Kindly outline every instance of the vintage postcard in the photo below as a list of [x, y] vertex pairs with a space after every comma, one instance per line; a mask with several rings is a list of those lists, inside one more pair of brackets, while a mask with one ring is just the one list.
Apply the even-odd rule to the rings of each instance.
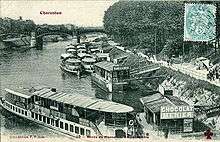
[[220, 31], [220, 1], [194, 1], [132, 0], [0, 0], [0, 137], [1, 142], [15, 142], [80, 141], [94, 141], [98, 142], [107, 141], [145, 142], [158, 141], [220, 141], [220, 49], [219, 45]]

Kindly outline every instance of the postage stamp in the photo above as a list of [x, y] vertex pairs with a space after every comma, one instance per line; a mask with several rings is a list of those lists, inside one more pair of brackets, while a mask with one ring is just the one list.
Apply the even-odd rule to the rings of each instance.
[[216, 19], [216, 7], [215, 5], [203, 4], [185, 4], [185, 13], [184, 32], [184, 39], [187, 41], [206, 41], [214, 39], [216, 34], [216, 23], [215, 25]]

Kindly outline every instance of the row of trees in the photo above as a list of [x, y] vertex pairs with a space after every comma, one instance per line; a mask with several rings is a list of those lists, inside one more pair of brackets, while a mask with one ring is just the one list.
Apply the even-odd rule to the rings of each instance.
[[22, 20], [21, 16], [20, 19], [14, 20], [16, 19], [6, 18], [0, 18], [0, 33], [29, 33], [35, 29], [36, 25], [34, 22], [35, 21], [29, 20]]
[[[184, 25], [184, 1], [119, 1], [111, 6], [105, 13], [103, 23], [104, 21], [104, 27], [107, 32], [112, 35], [115, 40], [123, 45], [127, 46], [140, 49], [140, 48], [147, 49], [147, 51], [154, 53], [160, 53], [167, 54], [168, 57], [174, 54], [178, 55], [183, 54], [183, 47]], [[194, 47], [192, 43], [186, 43], [184, 49], [186, 53], [191, 49], [195, 48], [200, 50], [200, 46], [204, 47], [203, 44], [199, 45], [197, 43]], [[204, 48], [201, 48], [201, 51], [197, 52], [199, 54], [204, 52]]]

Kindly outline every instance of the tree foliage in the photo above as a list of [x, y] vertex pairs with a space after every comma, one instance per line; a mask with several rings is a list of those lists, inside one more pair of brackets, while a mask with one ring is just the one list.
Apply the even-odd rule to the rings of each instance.
[[17, 20], [9, 18], [0, 18], [0, 33], [29, 33], [35, 29], [36, 25], [32, 20], [25, 20], [19, 19]]
[[[184, 22], [184, 1], [119, 1], [111, 6], [105, 13], [103, 23], [104, 21], [104, 27], [107, 32], [111, 34], [114, 40], [121, 43], [122, 45], [127, 46], [138, 48], [148, 48], [148, 50], [154, 53], [156, 48], [157, 53], [161, 52], [170, 56], [169, 54], [175, 54], [179, 55], [183, 54], [183, 48]], [[204, 53], [205, 46], [202, 48], [197, 48], [196, 46], [191, 46], [195, 43], [186, 43], [185, 46], [186, 53], [190, 53], [186, 51], [192, 50], [196, 54]], [[198, 47], [201, 45], [197, 44]], [[164, 46], [166, 48], [163, 50]]]

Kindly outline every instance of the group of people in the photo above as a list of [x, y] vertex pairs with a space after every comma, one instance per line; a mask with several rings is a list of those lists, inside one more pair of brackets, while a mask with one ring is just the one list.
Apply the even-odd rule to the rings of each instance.
[[217, 80], [215, 79], [220, 80], [220, 70], [218, 66], [215, 66], [209, 69], [209, 73], [207, 75], [207, 79], [211, 80], [209, 81], [213, 81]]

